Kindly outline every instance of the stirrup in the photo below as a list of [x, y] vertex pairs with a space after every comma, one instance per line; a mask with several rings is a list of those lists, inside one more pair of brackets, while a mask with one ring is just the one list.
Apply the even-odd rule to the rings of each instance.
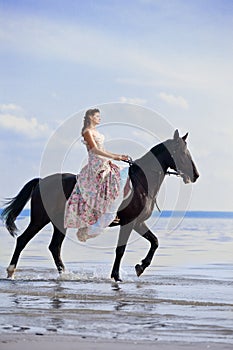
[[118, 224], [120, 221], [120, 219], [117, 215], [113, 221], [113, 223], [114, 223]]

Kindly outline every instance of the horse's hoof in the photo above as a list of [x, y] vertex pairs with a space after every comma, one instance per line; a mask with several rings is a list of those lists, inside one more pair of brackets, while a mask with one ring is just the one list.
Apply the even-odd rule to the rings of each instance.
[[120, 280], [118, 273], [116, 274], [112, 273], [111, 276], [112, 280], [113, 278], [115, 282], [123, 282], [121, 278]]
[[115, 282], [119, 283], [117, 282], [123, 282], [123, 280], [119, 278], [116, 278], [118, 279], [115, 279]]
[[123, 282], [123, 280], [119, 278], [112, 277], [112, 279], [114, 280], [114, 284], [115, 283]]
[[59, 278], [62, 278], [65, 272], [65, 268], [64, 268], [61, 266], [59, 266], [57, 270], [58, 270], [58, 274]]
[[141, 265], [139, 264], [138, 263], [135, 267], [136, 273], [138, 277], [144, 272], [144, 271]]
[[9, 265], [7, 269], [6, 268], [7, 274], [7, 278], [10, 279], [14, 279], [15, 265]]
[[121, 288], [118, 282], [113, 281], [111, 284], [112, 285], [112, 289], [115, 290], [120, 290]]

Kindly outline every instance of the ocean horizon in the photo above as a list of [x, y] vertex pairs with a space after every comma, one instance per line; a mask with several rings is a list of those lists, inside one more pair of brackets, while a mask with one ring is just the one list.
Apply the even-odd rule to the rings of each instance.
[[[212, 219], [210, 218], [218, 219], [216, 218], [223, 219], [233, 219], [233, 211], [199, 211], [195, 210], [185, 211], [162, 210], [161, 212], [154, 210], [152, 214], [152, 216], [157, 216], [163, 218], [177, 217], [194, 218], [207, 218]], [[24, 209], [19, 215], [18, 217], [28, 217], [30, 214], [30, 209]], [[0, 215], [2, 212], [3, 208], [0, 208]]]

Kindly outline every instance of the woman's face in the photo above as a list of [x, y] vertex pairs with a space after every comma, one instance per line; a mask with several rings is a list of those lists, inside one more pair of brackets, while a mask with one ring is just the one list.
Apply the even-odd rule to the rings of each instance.
[[91, 117], [92, 123], [96, 125], [98, 125], [100, 123], [101, 117], [100, 119], [100, 114], [101, 113], [97, 112], [92, 116]]

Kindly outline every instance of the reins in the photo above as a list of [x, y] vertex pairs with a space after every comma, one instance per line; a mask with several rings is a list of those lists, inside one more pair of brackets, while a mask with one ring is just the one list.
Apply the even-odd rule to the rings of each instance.
[[[173, 175], [178, 176], [178, 177], [182, 175], [178, 172], [176, 171], [166, 171], [165, 175], [170, 175], [168, 176]], [[130, 167], [131, 166], [136, 163], [135, 162], [135, 160], [134, 162], [130, 156], [128, 156], [129, 160], [121, 160], [128, 163], [129, 163]]]
[[[178, 177], [182, 175], [179, 172], [175, 171], [167, 171], [166, 170], [165, 175], [174, 175]], [[126, 160], [121, 160], [130, 164], [129, 165], [129, 166], [133, 166], [132, 165], [137, 163], [134, 161], [133, 160], [130, 156], [127, 157], [130, 159]], [[161, 211], [157, 203], [157, 199], [155, 196], [155, 203], [157, 208], [160, 213]], [[141, 182], [138, 178], [137, 180], [139, 180], [139, 181], [143, 188], [144, 188], [144, 187]]]

